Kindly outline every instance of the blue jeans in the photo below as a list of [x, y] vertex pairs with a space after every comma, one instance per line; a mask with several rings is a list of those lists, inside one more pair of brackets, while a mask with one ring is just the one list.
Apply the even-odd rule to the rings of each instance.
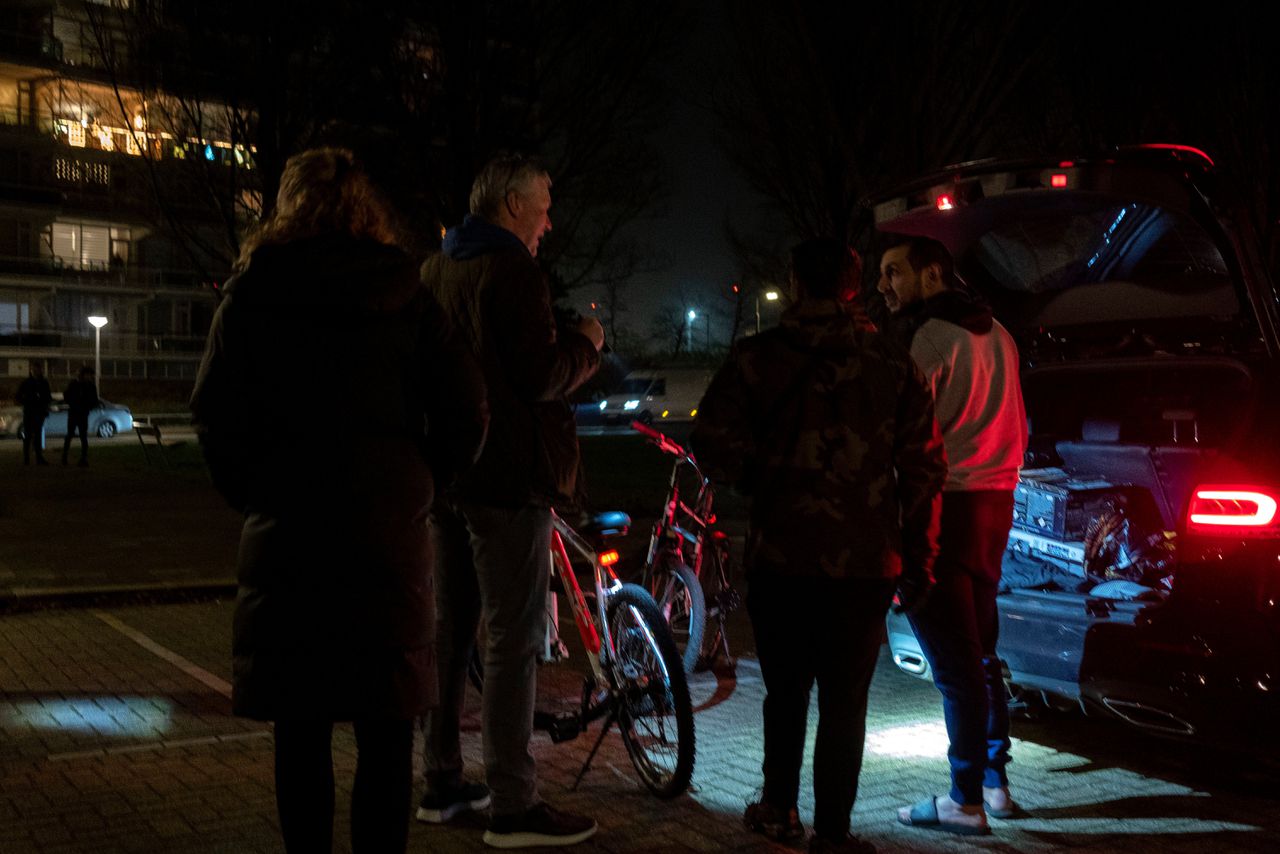
[[948, 752], [952, 781], [950, 797], [959, 804], [982, 804], [982, 787], [1003, 787], [1009, 785], [1005, 768], [1010, 760], [1009, 716], [1001, 663], [996, 652], [999, 624], [996, 600], [1002, 560], [1012, 519], [1012, 493], [1004, 491], [944, 492], [939, 556], [934, 569], [938, 582], [923, 610], [909, 618], [943, 699], [944, 717], [950, 744]]
[[439, 499], [431, 513], [431, 534], [436, 556], [437, 633], [440, 703], [425, 719], [424, 757], [429, 788], [440, 788], [462, 783], [463, 763], [460, 745], [460, 728], [468, 666], [482, 619], [487, 640], [483, 656], [485, 680], [482, 701], [482, 737], [487, 779], [495, 815], [518, 815], [537, 803], [536, 763], [530, 750], [537, 679], [537, 656], [545, 635], [551, 520], [549, 508], [533, 505], [512, 509], [484, 506], [469, 501]]

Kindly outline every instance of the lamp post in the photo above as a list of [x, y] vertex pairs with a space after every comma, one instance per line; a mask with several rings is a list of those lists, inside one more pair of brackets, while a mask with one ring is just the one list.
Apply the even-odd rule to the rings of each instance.
[[101, 389], [100, 339], [101, 328], [108, 323], [108, 318], [101, 316], [90, 316], [86, 319], [95, 329], [95, 380], [98, 384], [99, 393]]
[[[761, 329], [760, 295], [757, 291], [755, 302], [755, 309], [756, 333], [759, 334]], [[780, 296], [777, 290], [770, 289], [764, 292], [765, 299], [770, 302], [774, 302], [778, 300]]]
[[696, 310], [691, 309], [687, 312], [686, 335], [686, 348], [688, 352], [692, 353], [692, 335], [693, 323], [697, 316]]

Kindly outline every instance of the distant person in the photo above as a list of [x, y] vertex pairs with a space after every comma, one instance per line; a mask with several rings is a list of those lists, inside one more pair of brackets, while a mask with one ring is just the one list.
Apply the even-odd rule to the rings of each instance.
[[942, 698], [949, 743], [950, 792], [899, 810], [899, 822], [967, 835], [989, 834], [987, 815], [1008, 819], [1019, 809], [1010, 794], [1006, 769], [1010, 752], [1009, 719], [1002, 667], [996, 651], [999, 623], [996, 599], [1012, 519], [1013, 495], [1027, 443], [1026, 420], [1020, 388], [1018, 353], [1012, 337], [993, 316], [989, 305], [955, 276], [952, 256], [942, 243], [926, 237], [898, 237], [882, 255], [878, 288], [894, 318], [894, 330], [908, 347], [931, 387], [949, 464], [942, 505], [940, 549], [935, 569], [938, 584], [929, 600], [910, 620]]
[[[239, 590], [233, 628], [233, 711], [242, 716], [274, 722], [276, 799], [285, 846], [288, 852], [328, 852], [332, 848], [334, 797], [331, 738], [334, 721], [353, 721], [358, 754], [351, 809], [352, 848], [356, 852], [404, 851], [411, 817], [413, 722], [436, 702], [433, 573], [427, 518], [436, 483], [444, 484], [478, 454], [487, 417], [479, 368], [445, 341], [438, 308], [419, 281], [417, 263], [399, 248], [392, 210], [348, 151], [326, 148], [299, 153], [286, 162], [273, 214], [247, 240], [213, 323], [191, 402], [195, 425], [215, 486], [244, 516], [238, 567]], [[289, 430], [304, 402], [330, 399], [337, 388], [355, 417], [339, 432]]]
[[874, 852], [873, 845], [848, 833], [863, 759], [868, 691], [880, 649], [885, 617], [896, 589], [903, 608], [915, 607], [929, 591], [946, 463], [928, 388], [905, 350], [874, 327], [855, 300], [861, 282], [861, 260], [842, 240], [816, 238], [792, 248], [791, 304], [775, 328], [737, 342], [698, 406], [691, 443], [703, 470], [716, 480], [736, 485], [752, 497], [745, 558], [750, 616], [765, 687], [763, 789], [761, 801], [747, 805], [743, 821], [750, 830], [782, 842], [804, 836], [797, 806], [811, 688], [817, 681], [819, 716], [813, 762], [814, 818], [810, 852]]
[[78, 432], [81, 450], [78, 466], [88, 467], [88, 423], [91, 412], [100, 405], [95, 379], [94, 369], [84, 365], [79, 371], [77, 379], [70, 381], [64, 392], [64, 400], [68, 413], [68, 422], [62, 454], [62, 464], [67, 466], [69, 459], [69, 451], [73, 436]]
[[43, 363], [34, 360], [30, 365], [28, 377], [20, 384], [15, 401], [23, 407], [23, 465], [30, 465], [31, 452], [33, 448], [38, 465], [45, 466], [49, 464], [44, 455], [44, 425], [49, 413], [52, 400], [51, 388], [44, 374]]
[[[551, 180], [541, 165], [518, 154], [491, 159], [472, 184], [469, 216], [445, 234], [442, 251], [423, 265], [423, 281], [445, 308], [451, 326], [483, 365], [492, 417], [488, 441], [475, 467], [435, 504], [431, 522], [439, 560], [440, 707], [426, 721], [425, 762], [427, 788], [416, 816], [421, 821], [441, 824], [463, 811], [492, 807], [485, 843], [504, 848], [577, 844], [597, 832], [595, 820], [554, 809], [541, 799], [530, 745], [537, 678], [537, 655], [545, 632], [552, 503], [576, 495], [579, 452], [572, 410], [564, 399], [597, 371], [604, 335], [596, 318], [582, 318], [572, 330], [557, 333], [548, 285], [535, 259], [542, 237], [550, 230]], [[482, 738], [488, 786], [464, 780], [460, 725], [468, 667], [481, 620], [485, 626]]]

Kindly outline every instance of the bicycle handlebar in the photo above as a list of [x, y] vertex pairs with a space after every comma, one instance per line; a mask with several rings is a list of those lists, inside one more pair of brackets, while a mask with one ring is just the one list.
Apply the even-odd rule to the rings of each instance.
[[634, 420], [631, 424], [632, 429], [639, 433], [655, 444], [663, 452], [682, 457], [689, 456], [684, 448], [662, 433], [638, 420]]

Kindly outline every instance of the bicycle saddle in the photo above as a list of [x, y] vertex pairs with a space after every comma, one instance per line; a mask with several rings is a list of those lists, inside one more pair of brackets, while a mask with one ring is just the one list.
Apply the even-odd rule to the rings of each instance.
[[619, 511], [608, 511], [589, 516], [580, 529], [580, 533], [585, 536], [593, 536], [603, 538], [626, 535], [631, 523], [630, 517], [627, 513]]

